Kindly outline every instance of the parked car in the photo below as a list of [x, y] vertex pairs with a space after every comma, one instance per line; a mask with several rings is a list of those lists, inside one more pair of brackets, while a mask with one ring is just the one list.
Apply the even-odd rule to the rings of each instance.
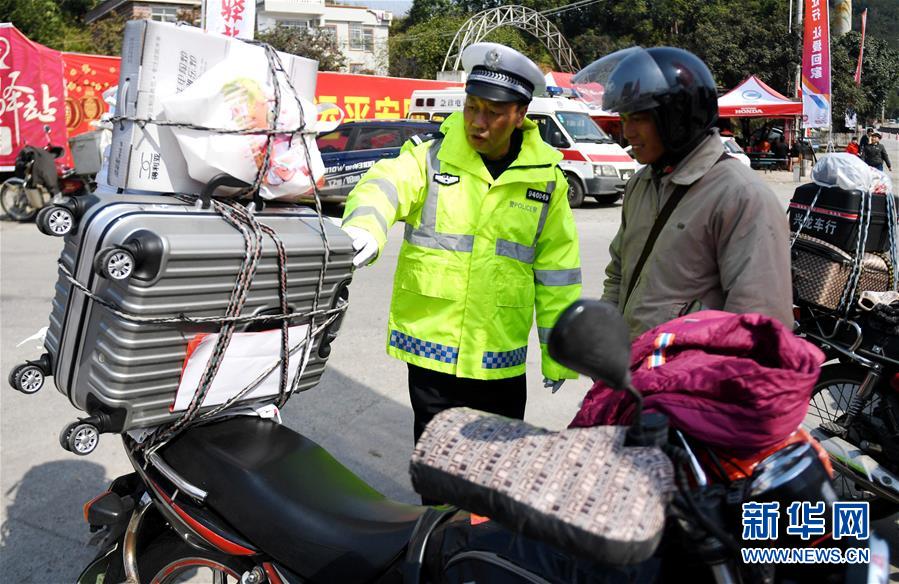
[[364, 120], [343, 123], [330, 131], [319, 134], [316, 140], [326, 171], [325, 178], [326, 184], [320, 191], [320, 199], [325, 202], [342, 202], [367, 170], [379, 159], [397, 157], [404, 142], [413, 136], [430, 134], [439, 130], [439, 124], [434, 122], [401, 119], [403, 120]]

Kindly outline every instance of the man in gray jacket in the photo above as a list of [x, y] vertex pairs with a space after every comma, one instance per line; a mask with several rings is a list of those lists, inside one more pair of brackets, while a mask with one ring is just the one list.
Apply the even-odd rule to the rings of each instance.
[[621, 224], [610, 246], [611, 261], [606, 270], [603, 299], [619, 305], [633, 336], [679, 316], [707, 308], [739, 313], [756, 312], [772, 316], [787, 325], [792, 325], [792, 294], [788, 221], [775, 193], [756, 176], [754, 171], [727, 156], [714, 125], [718, 117], [716, 85], [705, 63], [687, 51], [668, 47], [646, 49], [635, 47], [611, 54], [583, 70], [574, 81], [604, 85], [603, 109], [621, 114], [624, 133], [638, 162], [646, 165], [626, 184]]

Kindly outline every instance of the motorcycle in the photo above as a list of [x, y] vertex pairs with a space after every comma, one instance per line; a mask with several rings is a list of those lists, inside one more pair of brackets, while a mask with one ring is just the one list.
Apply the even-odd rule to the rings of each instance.
[[51, 144], [49, 126], [45, 126], [48, 144], [45, 148], [26, 146], [21, 149], [16, 158], [14, 176], [4, 181], [0, 189], [0, 206], [11, 219], [21, 222], [35, 220], [39, 230], [46, 235], [64, 236], [74, 228], [78, 203], [77, 197], [91, 192], [90, 177], [78, 175], [75, 169], [61, 166], [56, 161], [65, 154], [64, 148]]
[[837, 474], [835, 485], [840, 497], [869, 502], [872, 518], [883, 518], [899, 512], [899, 336], [875, 326], [873, 313], [854, 309], [846, 316], [839, 316], [802, 303], [797, 310], [797, 333], [823, 350], [830, 361], [822, 367], [820, 378], [814, 389], [805, 426], [827, 451]]
[[[617, 556], [640, 557], [640, 563], [629, 566], [614, 565], [614, 557], [602, 554], [564, 515], [546, 517], [523, 500], [512, 506], [501, 493], [487, 486], [474, 495], [469, 481], [444, 474], [442, 491], [413, 463], [413, 483], [422, 495], [451, 503], [431, 508], [387, 500], [310, 439], [271, 420], [237, 414], [188, 429], [160, 449], [146, 453], [127, 435], [122, 441], [135, 472], [115, 479], [109, 489], [84, 505], [84, 517], [101, 542], [99, 555], [78, 578], [80, 584], [107, 582], [172, 583], [203, 575], [213, 582], [270, 583], [329, 582], [354, 583], [491, 581], [525, 583], [684, 580], [687, 568], [719, 583], [808, 581], [810, 575], [822, 582], [884, 582], [888, 554], [884, 542], [874, 535], [862, 544], [872, 550], [872, 561], [843, 571], [828, 565], [792, 567], [740, 563], [739, 509], [742, 501], [821, 501], [830, 506], [835, 498], [826, 469], [809, 438], [800, 431], [775, 450], [737, 464], [716, 458], [716, 454], [670, 426], [662, 414], [637, 412], [624, 445], [652, 452], [674, 479], [670, 492], [636, 492], [665, 511], [665, 532], [654, 539], [650, 559], [634, 551], [645, 542], [622, 542]], [[613, 306], [595, 301], [578, 301], [561, 316], [549, 340], [551, 354], [561, 363], [631, 394], [638, 405], [643, 400], [629, 382], [629, 341], [627, 327]], [[545, 481], [535, 496], [566, 498], [564, 482]], [[614, 508], [625, 490], [619, 487], [592, 494]], [[495, 424], [525, 424], [493, 416]], [[455, 502], [491, 520], [453, 506]], [[416, 458], [441, 457], [437, 451]]]

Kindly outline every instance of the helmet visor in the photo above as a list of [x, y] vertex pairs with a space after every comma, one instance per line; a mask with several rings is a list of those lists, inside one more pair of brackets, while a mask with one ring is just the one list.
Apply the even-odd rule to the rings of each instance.
[[651, 109], [659, 106], [656, 96], [665, 94], [669, 89], [665, 76], [651, 55], [643, 47], [636, 46], [617, 51], [598, 60], [585, 67], [572, 78], [572, 84], [582, 98], [592, 107], [597, 107], [610, 112], [629, 113]]

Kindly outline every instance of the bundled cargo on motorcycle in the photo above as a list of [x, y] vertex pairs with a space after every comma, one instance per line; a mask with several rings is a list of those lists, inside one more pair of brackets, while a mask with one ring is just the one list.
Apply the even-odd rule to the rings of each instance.
[[[156, 22], [129, 22], [123, 59], [137, 69], [123, 68], [110, 173], [124, 188], [103, 187], [73, 203], [73, 226], [65, 235], [45, 344], [46, 354], [13, 368], [9, 382], [23, 393], [36, 393], [49, 376], [75, 407], [90, 414], [62, 429], [61, 446], [78, 454], [91, 453], [101, 432], [128, 433], [137, 444], [160, 445], [194, 423], [237, 412], [273, 417], [292, 393], [313, 387], [320, 379], [346, 305], [353, 255], [350, 239], [318, 210], [291, 202], [314, 192], [323, 167], [313, 137], [316, 110], [309, 100], [318, 63], [276, 53], [272, 48]], [[234, 196], [252, 198], [250, 205]]]
[[793, 285], [799, 300], [827, 310], [848, 311], [865, 291], [883, 292], [896, 289], [896, 206], [891, 182], [888, 176], [864, 163], [858, 157], [846, 154], [826, 154], [812, 170], [813, 182], [797, 188], [789, 206], [792, 246]]
[[271, 171], [263, 178], [261, 194], [266, 199], [295, 200], [312, 192], [312, 185], [323, 178], [324, 170], [314, 139], [316, 115], [312, 101], [316, 85], [317, 61], [278, 52], [226, 36], [207, 33], [198, 28], [151, 21], [133, 21], [126, 24], [108, 183], [115, 187], [155, 191], [199, 194], [207, 180], [222, 172], [250, 183], [265, 161], [269, 129], [286, 132], [274, 135], [271, 147]]

